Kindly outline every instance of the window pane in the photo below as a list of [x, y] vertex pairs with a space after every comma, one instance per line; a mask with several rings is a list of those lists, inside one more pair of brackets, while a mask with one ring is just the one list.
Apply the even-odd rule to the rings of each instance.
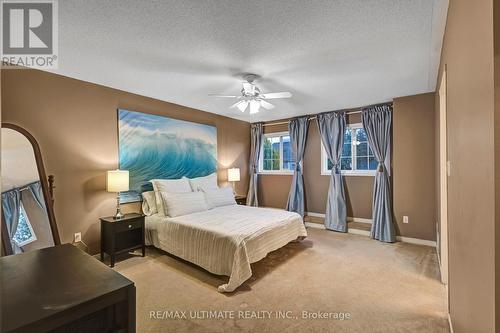
[[363, 128], [361, 128], [356, 130], [356, 140], [360, 142], [367, 142], [367, 139], [365, 131]]
[[329, 159], [327, 159], [327, 170], [331, 170], [333, 166], [333, 165]]
[[268, 159], [264, 159], [263, 164], [263, 170], [271, 170], [271, 160]]
[[344, 144], [352, 144], [352, 140], [351, 129], [348, 127], [347, 127], [345, 132], [344, 139]]
[[292, 149], [290, 142], [290, 137], [288, 136], [283, 136], [283, 169], [289, 170], [293, 170], [295, 164], [293, 160]]
[[369, 157], [369, 169], [372, 170], [376, 170], [378, 166], [378, 163], [374, 157]]
[[270, 137], [272, 151], [272, 155], [271, 158], [274, 159], [280, 159], [280, 137], [272, 137], [271, 139]]
[[280, 168], [280, 162], [279, 158], [278, 160], [273, 159], [272, 162], [272, 170], [279, 170]]
[[359, 155], [356, 159], [356, 166], [357, 170], [368, 170], [368, 157], [359, 157]]
[[269, 138], [265, 138], [264, 140], [263, 147], [263, 155], [264, 159], [268, 159], [271, 158], [271, 141]]
[[361, 143], [356, 146], [356, 155], [359, 156], [367, 156], [368, 154], [368, 145], [365, 141], [364, 143]]
[[350, 142], [349, 144], [344, 144], [343, 147], [342, 156], [345, 157], [350, 157], [351, 155], [351, 150], [352, 146]]
[[28, 225], [28, 223], [23, 211], [20, 206], [19, 218], [19, 222], [15, 233], [13, 237], [13, 239], [16, 243], [20, 244], [32, 238], [33, 236], [30, 229]]
[[352, 170], [352, 158], [341, 158], [341, 170]]

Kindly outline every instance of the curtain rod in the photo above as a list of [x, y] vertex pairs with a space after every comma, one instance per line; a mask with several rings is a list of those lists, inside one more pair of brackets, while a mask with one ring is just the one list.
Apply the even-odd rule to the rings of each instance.
[[[263, 126], [273, 126], [278, 125], [287, 124], [290, 122], [288, 121], [279, 121], [281, 122], [268, 123], [264, 123]], [[363, 112], [360, 110], [358, 111], [354, 111], [346, 112], [346, 114], [355, 114]], [[312, 117], [308, 117], [308, 121], [309, 121], [313, 120], [317, 118], [317, 116], [310, 116]]]
[[[290, 121], [279, 121], [281, 122], [268, 123], [264, 123], [263, 125], [264, 127], [269, 126], [281, 125], [290, 123], [288, 122]], [[352, 111], [345, 111], [346, 114], [354, 114], [361, 113], [362, 111], [360, 107], [360, 110]], [[383, 103], [367, 106], [368, 107], [372, 106], [391, 105], [392, 107], [393, 103], [391, 102], [387, 102], [389, 103]], [[315, 115], [308, 118], [308, 121], [316, 119], [318, 117]], [[343, 110], [338, 110], [341, 111]]]

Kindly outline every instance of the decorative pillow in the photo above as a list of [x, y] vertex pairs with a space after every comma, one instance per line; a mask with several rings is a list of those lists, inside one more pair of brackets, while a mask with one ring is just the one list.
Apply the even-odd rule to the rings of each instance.
[[142, 193], [142, 199], [143, 197], [142, 205], [142, 209], [143, 213], [147, 216], [150, 216], [155, 214], [158, 212], [157, 207], [155, 193], [154, 191], [148, 191]]
[[189, 179], [189, 181], [192, 191], [198, 191], [202, 189], [216, 189], [218, 188], [217, 181], [217, 173], [213, 173], [207, 176]]
[[207, 204], [210, 209], [221, 206], [233, 205], [236, 204], [235, 198], [233, 193], [233, 189], [229, 187], [223, 187], [225, 188], [210, 189], [208, 190], [202, 189], [203, 193], [204, 193]]
[[208, 207], [202, 192], [176, 193], [172, 193], [162, 192], [161, 194], [163, 199], [166, 212], [169, 217], [175, 217], [208, 210]]
[[180, 179], [155, 179], [151, 180], [155, 192], [157, 208], [158, 213], [161, 217], [167, 215], [165, 210], [163, 206], [163, 200], [161, 196], [161, 192], [174, 193], [181, 193], [192, 192], [191, 187], [189, 181], [185, 176]]

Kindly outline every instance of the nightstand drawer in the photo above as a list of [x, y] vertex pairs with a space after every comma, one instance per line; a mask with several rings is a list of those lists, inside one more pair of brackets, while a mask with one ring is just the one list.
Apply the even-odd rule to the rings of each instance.
[[136, 219], [138, 220], [126, 221], [121, 221], [116, 223], [115, 226], [115, 232], [118, 232], [116, 233], [132, 230], [142, 228], [142, 219]]

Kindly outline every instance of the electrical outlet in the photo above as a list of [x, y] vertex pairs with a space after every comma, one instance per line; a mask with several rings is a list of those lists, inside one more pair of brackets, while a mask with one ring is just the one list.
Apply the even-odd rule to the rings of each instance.
[[407, 224], [408, 222], [409, 224], [409, 217], [407, 216], [403, 216], [403, 223]]
[[75, 243], [80, 242], [81, 242], [82, 238], [81, 240], [81, 232], [77, 232], [79, 233], [75, 233], [74, 236], [74, 241]]

